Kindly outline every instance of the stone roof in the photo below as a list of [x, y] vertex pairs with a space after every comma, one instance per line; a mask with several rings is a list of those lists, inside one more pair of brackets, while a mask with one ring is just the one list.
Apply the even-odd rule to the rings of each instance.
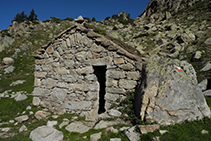
[[62, 32], [56, 37], [55, 37], [45, 45], [40, 48], [34, 56], [37, 59], [41, 59], [43, 58], [42, 54], [43, 55], [45, 51], [49, 46], [57, 44], [59, 42], [61, 42], [61, 39], [69, 34], [76, 33], [74, 32], [78, 31], [82, 33], [85, 33], [87, 37], [92, 39], [95, 40], [96, 43], [100, 44], [105, 48], [111, 51], [117, 51], [118, 54], [121, 54], [126, 56], [130, 58], [138, 61], [141, 56], [140, 52], [134, 48], [128, 46], [122, 42], [119, 41], [111, 37], [105, 35], [101, 35], [95, 32], [94, 31], [94, 30], [84, 26], [81, 24], [77, 24], [76, 22], [76, 24]]

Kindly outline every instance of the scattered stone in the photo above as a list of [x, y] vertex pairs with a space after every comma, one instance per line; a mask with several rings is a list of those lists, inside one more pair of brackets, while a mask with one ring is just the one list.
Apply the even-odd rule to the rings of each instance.
[[76, 122], [74, 122], [68, 125], [65, 129], [70, 132], [84, 133], [91, 129], [92, 127], [85, 126], [82, 122], [78, 121]]
[[125, 131], [125, 133], [129, 139], [131, 141], [138, 141], [140, 138], [140, 134], [139, 133], [135, 131], [135, 127], [137, 126], [133, 126], [133, 127]]
[[8, 127], [4, 127], [6, 128], [1, 128], [1, 131], [3, 132], [7, 132], [12, 128]]
[[202, 52], [200, 51], [196, 51], [195, 56], [194, 54], [194, 59], [198, 59], [197, 60], [201, 58], [202, 56]]
[[159, 130], [160, 134], [164, 135], [162, 134], [166, 133], [170, 131], [167, 130]]
[[207, 97], [210, 97], [211, 95], [211, 90], [207, 90], [203, 92], [203, 95]]
[[201, 134], [208, 134], [209, 132], [208, 131], [203, 129], [201, 132]]
[[20, 123], [24, 121], [26, 121], [30, 118], [26, 115], [21, 116], [17, 117], [16, 116], [15, 120]]
[[23, 131], [27, 131], [27, 127], [24, 125], [23, 124], [19, 130], [19, 133]]
[[115, 117], [119, 117], [123, 114], [117, 110], [111, 109], [112, 110], [108, 110], [108, 115]]
[[24, 94], [18, 94], [14, 99], [17, 101], [21, 101], [27, 99], [28, 97]]
[[14, 120], [9, 120], [9, 123], [14, 123]]
[[65, 126], [69, 124], [69, 120], [66, 118], [64, 118], [63, 121], [59, 126], [59, 128], [63, 128], [61, 127]]
[[121, 141], [121, 138], [111, 138], [110, 141]]
[[38, 106], [40, 104], [40, 100], [41, 101], [39, 97], [33, 97], [33, 99], [32, 103], [34, 106]]
[[29, 114], [32, 115], [35, 113], [32, 111], [30, 111]]
[[102, 132], [100, 132], [98, 133], [92, 134], [90, 137], [90, 141], [97, 141], [101, 138]]
[[48, 112], [42, 111], [38, 111], [35, 113], [35, 117], [40, 120], [40, 119], [45, 118], [51, 114]]
[[62, 132], [57, 130], [52, 127], [45, 126], [41, 126], [37, 128], [30, 133], [30, 139], [32, 139], [34, 141], [62, 141], [63, 139], [63, 134]]
[[119, 124], [123, 124], [124, 122], [120, 120], [112, 121], [107, 121], [101, 120], [94, 128], [94, 129], [98, 129], [107, 128], [107, 127]]
[[25, 80], [18, 80], [16, 81], [11, 83], [10, 86], [15, 86], [20, 84], [24, 84], [23, 83], [27, 81]]
[[205, 40], [207, 41], [203, 42], [208, 45], [211, 45], [211, 38], [209, 38]]
[[144, 134], [148, 133], [149, 132], [153, 132], [161, 127], [157, 124], [155, 125], [140, 125], [138, 126], [140, 130], [141, 133]]
[[120, 131], [123, 131], [129, 129], [131, 127], [124, 127], [120, 128]]
[[205, 79], [199, 83], [198, 86], [202, 91], [207, 89], [208, 80], [206, 79]]
[[11, 66], [8, 67], [4, 69], [4, 74], [10, 73], [14, 71], [15, 67]]
[[27, 106], [26, 110], [31, 110], [33, 108], [31, 106]]
[[53, 127], [53, 126], [58, 124], [58, 121], [48, 121], [47, 124], [47, 126], [52, 127]]
[[13, 59], [9, 57], [5, 57], [4, 59], [3, 57], [3, 64], [8, 65], [12, 65], [10, 64], [14, 63], [14, 59]]
[[56, 119], [60, 116], [58, 115], [52, 115], [53, 120], [54, 119]]
[[207, 62], [205, 66], [206, 67], [204, 67], [199, 71], [207, 71], [211, 69], [211, 65], [210, 62]]
[[119, 132], [118, 129], [116, 129], [112, 127], [109, 127], [105, 129], [105, 134], [107, 135], [108, 132], [117, 133]]

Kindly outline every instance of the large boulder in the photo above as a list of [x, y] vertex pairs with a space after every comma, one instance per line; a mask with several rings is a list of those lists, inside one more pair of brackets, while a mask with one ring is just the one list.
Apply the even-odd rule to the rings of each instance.
[[182, 61], [169, 59], [162, 59], [158, 57], [152, 57], [148, 63], [143, 70], [142, 79], [141, 83], [138, 87], [135, 94], [135, 103], [134, 101], [135, 111], [136, 115], [142, 119], [148, 122], [157, 122], [162, 125], [168, 125], [173, 124], [180, 123], [186, 120], [190, 120], [201, 119], [206, 116], [210, 117], [210, 109], [207, 104], [201, 90], [197, 87], [197, 83], [196, 74], [194, 69], [191, 64], [187, 63], [186, 61]]
[[52, 127], [46, 126], [41, 126], [33, 130], [30, 134], [30, 139], [32, 139], [34, 141], [62, 141], [63, 139], [63, 134], [62, 132], [57, 130]]

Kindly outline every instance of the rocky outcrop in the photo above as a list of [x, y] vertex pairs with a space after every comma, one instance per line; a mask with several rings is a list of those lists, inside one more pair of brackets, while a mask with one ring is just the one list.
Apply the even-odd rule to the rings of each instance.
[[194, 68], [190, 64], [185, 61], [174, 60], [168, 59], [164, 59], [157, 57], [153, 57], [148, 63], [145, 68], [142, 74], [142, 79], [141, 84], [138, 88], [135, 95], [135, 105], [134, 103], [136, 115], [142, 119], [148, 122], [157, 122], [162, 125], [176, 124], [182, 122], [186, 120], [190, 120], [201, 119], [206, 116], [210, 117], [210, 110], [206, 102], [201, 90], [197, 86], [196, 74]]
[[193, 6], [196, 3], [202, 1], [207, 1], [205, 0], [167, 0], [169, 1], [163, 0], [151, 0], [147, 6], [144, 11], [141, 15], [141, 17], [149, 17], [151, 22], [153, 22], [157, 20], [161, 20], [168, 19], [170, 18], [172, 14], [176, 13], [181, 10], [185, 8]]

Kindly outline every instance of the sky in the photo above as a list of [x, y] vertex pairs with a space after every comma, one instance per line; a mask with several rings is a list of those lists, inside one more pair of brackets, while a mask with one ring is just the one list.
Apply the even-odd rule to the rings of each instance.
[[23, 10], [28, 17], [32, 9], [34, 9], [36, 14], [38, 15], [38, 19], [42, 21], [48, 20], [51, 17], [56, 17], [62, 19], [68, 18], [67, 17], [76, 19], [78, 16], [82, 15], [83, 17], [87, 17], [91, 19], [94, 17], [98, 21], [104, 20], [106, 17], [110, 16], [110, 17], [115, 14], [118, 14], [123, 11], [129, 13], [133, 19], [134, 19], [140, 15], [144, 10], [147, 5], [150, 1], [151, 0], [0, 0], [0, 30], [5, 30], [8, 26], [12, 24], [11, 20], [13, 20], [17, 13], [21, 13]]

